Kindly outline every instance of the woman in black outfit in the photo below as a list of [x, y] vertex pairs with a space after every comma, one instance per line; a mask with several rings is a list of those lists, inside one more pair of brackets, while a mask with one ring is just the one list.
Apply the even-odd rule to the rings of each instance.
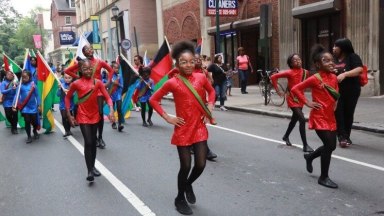
[[208, 72], [212, 73], [214, 83], [213, 83], [216, 94], [216, 100], [219, 99], [220, 101], [220, 110], [224, 111], [228, 111], [227, 110], [224, 105], [224, 101], [226, 100], [226, 73], [229, 69], [223, 64], [221, 55], [216, 55], [214, 58], [214, 62], [207, 68]]
[[363, 69], [363, 65], [360, 57], [356, 53], [355, 55], [354, 49], [350, 40], [346, 38], [343, 38], [336, 40], [333, 49], [333, 53], [335, 58], [336, 70], [335, 70], [339, 84], [339, 88], [340, 96], [337, 107], [335, 112], [337, 124], [337, 129], [339, 144], [342, 147], [349, 147], [352, 143], [350, 137], [356, 105], [361, 92], [361, 87], [359, 81], [359, 76]]

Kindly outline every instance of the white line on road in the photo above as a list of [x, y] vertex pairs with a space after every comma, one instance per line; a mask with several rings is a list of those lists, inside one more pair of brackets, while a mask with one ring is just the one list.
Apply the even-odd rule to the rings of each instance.
[[[236, 130], [223, 127], [220, 126], [207, 124], [207, 126], [231, 132], [243, 135], [258, 139], [267, 141], [281, 144], [285, 144], [285, 142], [280, 141], [264, 137]], [[384, 167], [382, 167], [375, 165], [359, 161], [351, 159], [333, 154], [332, 153], [332, 157], [335, 158], [348, 162], [359, 165], [367, 167], [381, 171], [384, 171]], [[301, 145], [293, 144], [292, 145], [299, 148], [303, 148], [302, 147]]]
[[[100, 162], [96, 160], [95, 166], [112, 185], [120, 192], [122, 196], [126, 198], [137, 211], [143, 216], [155, 216], [156, 214], [143, 202], [125, 185], [114, 175]], [[82, 145], [72, 136], [67, 137], [67, 138], [79, 152], [83, 155], [84, 155], [84, 149]], [[55, 119], [55, 123], [62, 133], [64, 134], [65, 131], [61, 123], [59, 122]]]

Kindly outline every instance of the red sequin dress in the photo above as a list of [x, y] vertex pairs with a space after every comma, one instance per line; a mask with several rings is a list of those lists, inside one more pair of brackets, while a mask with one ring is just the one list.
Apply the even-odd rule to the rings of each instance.
[[275, 89], [277, 89], [277, 82], [279, 78], [286, 78], [288, 82], [287, 87], [289, 91], [286, 97], [288, 107], [303, 107], [304, 104], [301, 102], [296, 100], [296, 102], [294, 99], [290, 92], [290, 91], [293, 87], [301, 82], [302, 82], [303, 74], [305, 71], [307, 79], [309, 76], [309, 72], [300, 68], [301, 69], [292, 69], [273, 74], [271, 77], [271, 82]]
[[91, 90], [94, 89], [94, 90], [87, 100], [79, 104], [76, 117], [76, 121], [81, 124], [94, 124], [99, 122], [100, 120], [99, 110], [97, 101], [98, 93], [99, 92], [104, 96], [108, 105], [112, 107], [112, 101], [102, 82], [96, 79], [90, 79], [82, 78], [77, 80], [71, 84], [68, 92], [65, 98], [65, 104], [66, 110], [69, 110], [71, 102], [71, 99], [74, 93], [77, 92], [79, 98], [81, 98], [85, 95]]
[[[170, 79], [158, 90], [154, 94], [150, 99], [150, 103], [154, 110], [162, 116], [165, 112], [160, 104], [159, 104], [163, 96], [170, 92], [173, 94], [176, 111], [176, 116], [184, 119], [185, 123], [184, 125], [179, 127], [175, 126], [173, 135], [171, 141], [172, 144], [179, 146], [189, 146], [197, 142], [208, 140], [208, 131], [204, 122], [203, 117], [205, 116], [198, 107], [199, 105], [196, 99], [190, 91], [180, 79], [175, 76]], [[184, 75], [189, 81], [203, 100], [205, 99], [208, 92], [208, 104], [214, 104], [215, 100], [215, 92], [212, 86], [203, 73], [193, 73], [188, 76]]]
[[305, 104], [307, 100], [303, 92], [307, 88], [312, 88], [312, 101], [316, 102], [322, 105], [322, 108], [318, 109], [311, 109], [309, 117], [309, 129], [322, 130], [327, 130], [334, 131], [337, 129], [336, 125], [336, 121], [334, 112], [336, 104], [336, 101], [325, 88], [323, 84], [326, 84], [338, 91], [338, 83], [336, 75], [332, 73], [327, 72], [319, 71], [322, 81], [319, 80], [316, 76], [312, 76], [303, 82], [293, 87], [291, 91], [293, 95], [297, 97], [301, 102]]

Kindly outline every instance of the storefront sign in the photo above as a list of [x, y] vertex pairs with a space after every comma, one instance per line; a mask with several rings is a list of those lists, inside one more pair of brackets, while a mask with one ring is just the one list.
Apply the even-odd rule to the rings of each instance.
[[74, 43], [75, 41], [75, 33], [72, 31], [65, 31], [63, 32], [59, 32], [60, 44], [61, 45], [70, 45]]
[[[219, 6], [219, 15], [222, 16], [237, 16], [238, 14], [238, 0], [218, 0]], [[215, 16], [216, 14], [216, 4], [217, 0], [206, 0], [205, 2], [206, 12], [206, 16]]]

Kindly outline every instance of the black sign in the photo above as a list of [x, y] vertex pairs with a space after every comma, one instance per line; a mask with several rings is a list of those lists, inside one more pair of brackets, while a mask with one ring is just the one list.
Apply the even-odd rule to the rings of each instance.
[[75, 33], [72, 31], [66, 31], [62, 32], [59, 32], [60, 44], [61, 45], [72, 45], [75, 41]]

